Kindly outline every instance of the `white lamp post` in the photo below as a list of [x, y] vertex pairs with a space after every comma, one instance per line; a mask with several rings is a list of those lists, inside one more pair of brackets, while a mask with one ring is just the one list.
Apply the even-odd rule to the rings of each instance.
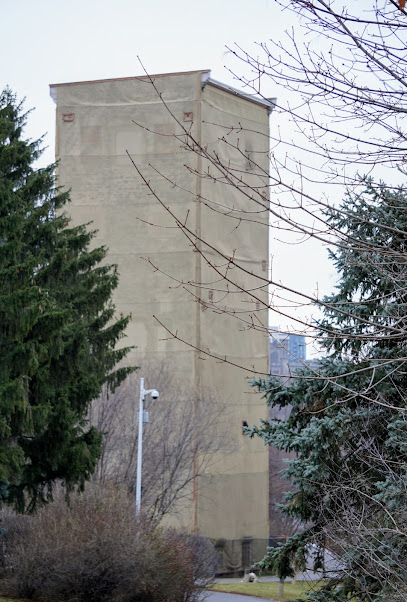
[[137, 462], [136, 485], [136, 516], [139, 518], [141, 506], [141, 492], [142, 470], [142, 449], [143, 427], [143, 422], [149, 420], [144, 418], [144, 404], [146, 395], [151, 394], [152, 399], [157, 399], [159, 396], [159, 392], [154, 389], [144, 390], [144, 378], [140, 378], [140, 394], [139, 401], [138, 424], [138, 445]]

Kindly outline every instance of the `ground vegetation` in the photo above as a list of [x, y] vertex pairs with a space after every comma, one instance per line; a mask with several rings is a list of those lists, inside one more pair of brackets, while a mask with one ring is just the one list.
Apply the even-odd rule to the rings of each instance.
[[192, 602], [201, 597], [203, 587], [212, 581], [214, 570], [214, 551], [209, 542], [171, 530], [155, 529], [136, 521], [135, 504], [124, 488], [88, 485], [84, 493], [72, 495], [67, 505], [65, 495], [56, 494], [54, 501], [33, 515], [19, 515], [7, 508], [3, 510], [2, 521], [3, 526], [0, 588], [3, 594], [28, 599], [64, 602], [72, 599], [85, 602]]

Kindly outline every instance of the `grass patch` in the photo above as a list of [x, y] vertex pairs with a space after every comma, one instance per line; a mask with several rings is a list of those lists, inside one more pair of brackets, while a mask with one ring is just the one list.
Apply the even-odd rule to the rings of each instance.
[[312, 589], [318, 589], [319, 585], [316, 581], [313, 585], [308, 582], [298, 582], [294, 584], [287, 582], [284, 585], [284, 598], [278, 598], [278, 582], [243, 583], [239, 582], [235, 583], [218, 583], [213, 586], [212, 590], [227, 593], [245, 594], [254, 596], [265, 599], [273, 598], [277, 600], [289, 601], [298, 598], [305, 599], [307, 593]]

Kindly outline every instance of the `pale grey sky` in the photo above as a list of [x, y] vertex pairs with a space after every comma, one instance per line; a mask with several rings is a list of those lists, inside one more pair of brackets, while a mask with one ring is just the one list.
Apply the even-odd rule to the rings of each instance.
[[[237, 43], [246, 48], [253, 48], [253, 43], [280, 36], [292, 17], [282, 11], [273, 0], [207, 0], [200, 2], [193, 0], [174, 0], [170, 2], [159, 0], [114, 0], [72, 0], [65, 2], [58, 0], [0, 0], [3, 27], [0, 39], [1, 72], [2, 88], [7, 84], [21, 97], [27, 97], [26, 106], [36, 108], [29, 121], [29, 136], [37, 137], [47, 132], [46, 145], [50, 148], [45, 160], [52, 161], [54, 154], [54, 105], [49, 95], [49, 84], [65, 82], [142, 75], [143, 71], [136, 57], [140, 57], [149, 73], [160, 73], [212, 68], [212, 77], [231, 84], [236, 83], [225, 67], [241, 69], [226, 51], [226, 46]], [[270, 96], [276, 95], [270, 89]]]
[[[227, 69], [240, 73], [245, 69], [225, 48], [236, 44], [257, 54], [256, 43], [282, 38], [286, 29], [300, 25], [295, 14], [282, 10], [274, 0], [207, 0], [199, 2], [193, 0], [151, 1], [131, 0], [71, 0], [65, 3], [58, 0], [0, 0], [3, 27], [0, 39], [1, 72], [1, 88], [8, 84], [20, 99], [26, 96], [26, 108], [35, 107], [28, 124], [27, 133], [33, 139], [45, 134], [44, 144], [48, 147], [42, 159], [43, 164], [54, 162], [55, 106], [49, 95], [49, 84], [66, 82], [142, 75], [143, 71], [137, 57], [140, 57], [150, 74], [211, 68], [213, 78], [241, 88]], [[304, 287], [312, 294], [317, 287], [329, 293], [333, 282], [333, 270], [327, 263], [325, 250], [311, 243], [307, 247], [279, 244], [272, 240], [273, 276], [295, 287]], [[284, 90], [276, 90], [269, 81], [265, 81], [261, 92], [267, 97], [284, 95]], [[277, 127], [276, 116], [271, 117], [270, 128]]]

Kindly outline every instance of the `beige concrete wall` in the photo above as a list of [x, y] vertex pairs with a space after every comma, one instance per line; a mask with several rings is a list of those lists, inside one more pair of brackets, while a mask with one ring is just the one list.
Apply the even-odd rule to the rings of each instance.
[[[257, 178], [240, 151], [219, 142], [225, 131], [222, 127], [243, 125], [250, 131], [228, 133], [234, 145], [238, 137], [245, 150], [260, 151], [255, 158], [267, 174], [267, 136], [259, 136], [255, 131], [268, 132], [267, 109], [208, 84], [201, 90], [201, 72], [156, 78], [156, 86], [167, 107], [149, 82], [137, 79], [55, 86], [57, 105], [57, 157], [59, 161], [59, 183], [72, 189], [69, 211], [75, 223], [91, 222], [98, 231], [96, 243], [109, 246], [109, 261], [119, 265], [120, 284], [115, 295], [117, 311], [133, 314], [125, 343], [137, 345], [137, 352], [172, 358], [178, 375], [204, 398], [204, 390], [211, 389], [225, 405], [224, 427], [233, 437], [233, 453], [220, 458], [212, 474], [200, 479], [198, 495], [184, 518], [188, 526], [198, 528], [202, 534], [217, 538], [267, 537], [268, 477], [267, 450], [262, 443], [242, 436], [242, 420], [252, 424], [267, 416], [264, 402], [251, 392], [247, 382], [248, 373], [203, 357], [199, 352], [169, 337], [154, 319], [154, 315], [192, 345], [219, 355], [226, 355], [234, 362], [267, 373], [268, 359], [268, 339], [260, 333], [250, 329], [246, 333], [234, 318], [210, 311], [209, 288], [199, 289], [189, 286], [190, 291], [200, 296], [209, 306], [200, 304], [178, 283], [213, 282], [214, 274], [176, 226], [166, 207], [181, 220], [187, 220], [192, 230], [229, 256], [234, 250], [237, 261], [249, 271], [267, 275], [264, 263], [268, 255], [267, 213], [258, 214], [258, 224], [242, 223], [237, 230], [230, 216], [224, 217], [210, 210], [198, 196], [228, 205], [236, 210], [250, 206], [247, 196], [219, 183], [197, 177], [195, 173], [207, 168], [208, 164], [183, 146], [182, 126], [190, 128], [194, 138], [245, 173], [246, 178]], [[255, 301], [240, 294], [230, 296], [222, 302], [228, 308], [245, 306], [247, 320], [256, 307]], [[138, 169], [149, 182], [156, 196], [152, 195], [126, 153], [130, 154]], [[253, 278], [240, 272], [238, 279], [243, 288], [250, 286]], [[184, 112], [193, 112], [193, 122], [184, 124]], [[64, 122], [65, 113], [75, 113], [74, 121]], [[215, 263], [216, 255], [206, 250]], [[165, 178], [177, 183], [175, 188]], [[267, 323], [267, 314], [260, 317]]]
[[[60, 160], [59, 183], [72, 189], [69, 211], [75, 223], [92, 222], [98, 233], [95, 243], [109, 246], [109, 261], [119, 264], [120, 284], [114, 296], [118, 311], [133, 314], [126, 343], [135, 344], [141, 352], [166, 354], [174, 352], [187, 357], [194, 354], [178, 343], [160, 340], [163, 334], [153, 318], [155, 313], [172, 327], [178, 323], [178, 315], [189, 325], [194, 322], [194, 307], [180, 290], [170, 289], [171, 282], [164, 277], [159, 278], [148, 263], [148, 259], [177, 278], [192, 279], [194, 261], [188, 246], [172, 223], [146, 189], [127, 155], [127, 150], [156, 192], [182, 214], [187, 212], [191, 202], [190, 197], [168, 187], [150, 165], [173, 176], [185, 188], [193, 186], [193, 178], [183, 167], [186, 153], [172, 136], [158, 136], [132, 123], [134, 119], [160, 132], [172, 133], [177, 129], [173, 120], [150, 85], [139, 80], [86, 84], [57, 87], [57, 156]], [[164, 77], [160, 82], [163, 93], [170, 98], [176, 89], [177, 96], [171, 107], [178, 115], [194, 106], [195, 94], [195, 76], [171, 78], [171, 87]], [[69, 112], [76, 114], [74, 122], [63, 122], [62, 115]], [[191, 370], [184, 359], [178, 363], [188, 374]]]
[[[225, 169], [223, 175], [208, 161], [203, 161], [202, 171], [211, 174], [214, 179], [202, 179], [201, 194], [204, 200], [201, 209], [201, 221], [202, 237], [227, 257], [233, 256], [236, 264], [244, 269], [233, 268], [230, 279], [246, 290], [258, 282], [246, 272], [267, 276], [268, 234], [268, 211], [257, 214], [258, 223], [246, 221], [249, 212], [259, 207], [246, 192], [241, 192], [224, 182], [224, 176], [227, 172], [229, 181], [243, 176], [246, 182], [259, 184], [259, 178], [247, 169], [247, 149], [257, 149], [259, 161], [264, 172], [268, 174], [268, 159], [267, 152], [268, 117], [266, 109], [208, 84], [202, 93], [202, 144], [209, 153], [214, 154], [224, 162]], [[265, 537], [267, 532], [267, 489], [268, 459], [262, 442], [242, 436], [242, 421], [252, 425], [267, 415], [264, 402], [251, 392], [246, 379], [251, 375], [226, 364], [201, 361], [201, 378], [204, 383], [212, 379], [228, 399], [226, 422], [234, 435], [236, 451], [223, 461], [223, 473], [213, 482], [211, 498], [201, 495], [199, 520], [202, 531], [214, 533], [222, 525], [224, 537]], [[250, 328], [245, 329], [244, 323], [229, 313], [250, 323], [253, 315], [257, 311], [255, 299], [244, 294], [233, 292], [232, 283], [221, 282], [204, 260], [202, 264], [202, 281], [206, 283], [214, 282], [202, 291], [202, 298], [208, 305], [207, 310], [201, 305], [201, 347], [242, 366], [253, 367], [260, 372], [268, 372], [267, 341], [263, 334]], [[203, 253], [218, 268], [227, 263], [203, 244]], [[266, 289], [255, 294], [261, 299], [266, 300]], [[267, 325], [267, 311], [259, 310], [262, 319]], [[223, 307], [227, 313], [219, 314]]]

